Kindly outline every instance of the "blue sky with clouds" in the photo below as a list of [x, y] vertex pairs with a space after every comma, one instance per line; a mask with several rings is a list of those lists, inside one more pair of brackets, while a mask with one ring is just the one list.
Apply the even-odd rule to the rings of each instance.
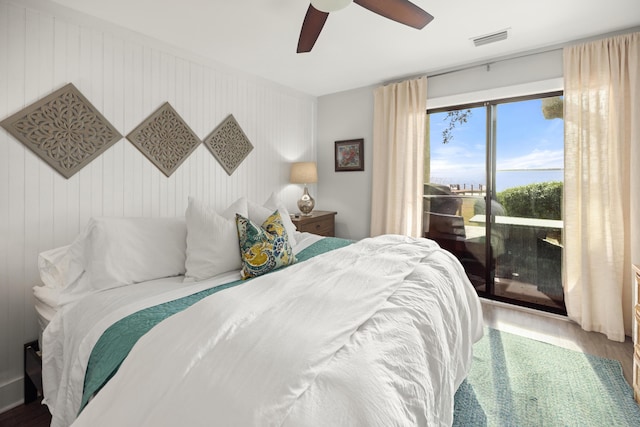
[[[542, 113], [541, 99], [500, 104], [497, 108], [497, 191], [516, 186], [553, 180], [562, 180], [562, 174], [564, 150], [563, 119], [545, 119]], [[485, 184], [485, 159], [486, 155], [485, 138], [485, 130], [486, 116], [484, 107], [473, 108], [468, 122], [462, 125], [457, 124], [452, 134], [454, 138], [447, 144], [442, 144], [442, 132], [447, 126], [446, 113], [432, 114], [430, 120], [431, 157], [431, 181], [442, 184], [471, 184], [475, 187], [479, 184]], [[559, 169], [555, 171], [520, 171], [523, 169]]]

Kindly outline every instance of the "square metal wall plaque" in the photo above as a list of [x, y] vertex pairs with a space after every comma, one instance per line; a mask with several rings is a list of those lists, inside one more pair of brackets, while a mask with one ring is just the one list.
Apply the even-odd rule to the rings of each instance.
[[238, 123], [231, 114], [225, 119], [202, 141], [227, 173], [230, 176], [249, 154], [253, 150], [253, 146]]
[[63, 176], [68, 179], [123, 137], [80, 92], [73, 84], [69, 83], [60, 89], [0, 122], [1, 126]]
[[166, 102], [137, 127], [127, 135], [127, 139], [135, 146], [155, 165], [168, 177], [176, 170], [197, 147], [202, 142], [175, 110]]

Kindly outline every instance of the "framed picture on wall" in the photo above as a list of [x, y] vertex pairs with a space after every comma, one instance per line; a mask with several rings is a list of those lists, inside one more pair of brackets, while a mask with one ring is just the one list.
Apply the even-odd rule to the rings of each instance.
[[364, 171], [364, 139], [354, 139], [352, 140], [335, 141], [335, 172], [348, 171]]

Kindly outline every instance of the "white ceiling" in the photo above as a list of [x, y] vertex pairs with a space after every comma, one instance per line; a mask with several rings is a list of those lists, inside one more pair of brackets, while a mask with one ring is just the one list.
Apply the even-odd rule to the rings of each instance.
[[[301, 25], [309, 4], [306, 0], [53, 0], [61, 4], [233, 67], [315, 96], [323, 95], [418, 74], [427, 74], [559, 44], [606, 33], [640, 26], [640, 0], [438, 0], [412, 0], [415, 4], [432, 14], [436, 18], [420, 31], [386, 19], [353, 3], [341, 11], [331, 13], [313, 50], [305, 54], [295, 54]], [[476, 49], [470, 39], [509, 28], [509, 39]]]

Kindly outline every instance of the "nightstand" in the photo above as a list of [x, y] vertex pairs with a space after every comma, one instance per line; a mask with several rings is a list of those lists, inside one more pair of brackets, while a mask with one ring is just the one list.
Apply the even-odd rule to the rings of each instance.
[[43, 395], [42, 378], [42, 361], [38, 341], [34, 341], [24, 345], [24, 396], [25, 404], [32, 402]]
[[301, 215], [297, 217], [291, 216], [291, 220], [299, 232], [307, 232], [328, 237], [335, 237], [335, 218], [336, 212], [328, 211], [312, 211], [310, 216], [303, 216]]

